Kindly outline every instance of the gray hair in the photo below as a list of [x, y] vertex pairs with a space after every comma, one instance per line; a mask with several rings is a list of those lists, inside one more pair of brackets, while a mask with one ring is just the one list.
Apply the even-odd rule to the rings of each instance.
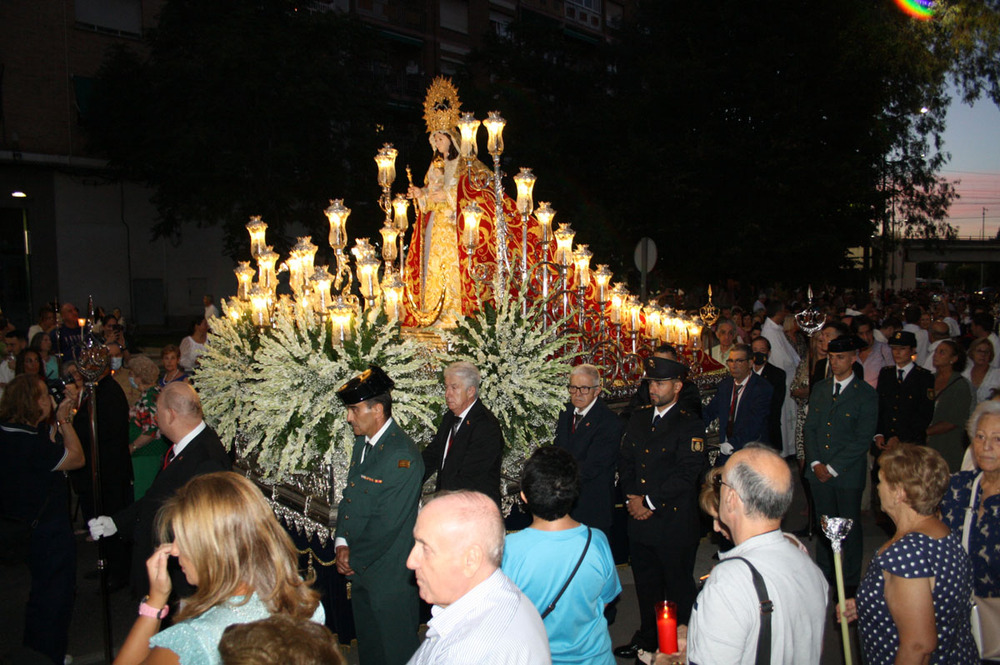
[[970, 441], [974, 441], [976, 432], [978, 430], [981, 419], [985, 416], [1000, 416], [1000, 401], [992, 400], [993, 399], [980, 402], [973, 412], [967, 423], [966, 428]]
[[479, 392], [479, 387], [481, 383], [481, 375], [477, 367], [470, 362], [464, 361], [460, 361], [450, 364], [444, 371], [444, 375], [446, 379], [450, 374], [458, 377], [462, 384], [466, 387], [473, 387], [477, 396]]
[[579, 374], [583, 374], [589, 377], [594, 383], [594, 385], [601, 386], [601, 376], [599, 368], [591, 364], [581, 364], [572, 368], [570, 375], [571, 376]]
[[787, 487], [775, 487], [775, 482], [750, 466], [754, 458], [761, 455], [772, 455], [780, 460], [779, 455], [770, 447], [757, 441], [746, 445], [742, 450], [753, 451], [750, 456], [736, 464], [728, 473], [728, 483], [741, 499], [746, 509], [746, 516], [780, 520], [791, 505], [794, 489], [790, 473]]
[[715, 329], [717, 331], [724, 324], [728, 324], [732, 326], [735, 332], [736, 328], [737, 328], [736, 324], [734, 320], [730, 318], [720, 318], [717, 322]]

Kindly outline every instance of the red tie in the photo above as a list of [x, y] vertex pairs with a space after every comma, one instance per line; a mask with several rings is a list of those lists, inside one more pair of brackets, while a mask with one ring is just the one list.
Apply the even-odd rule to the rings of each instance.
[[161, 470], [165, 469], [170, 463], [173, 459], [173, 453], [174, 445], [171, 445], [164, 457], [164, 460], [162, 465]]
[[743, 388], [743, 384], [738, 386], [734, 384], [731, 403], [729, 413], [726, 429], [726, 433], [727, 439], [732, 436], [735, 413], [737, 406], [739, 396]]

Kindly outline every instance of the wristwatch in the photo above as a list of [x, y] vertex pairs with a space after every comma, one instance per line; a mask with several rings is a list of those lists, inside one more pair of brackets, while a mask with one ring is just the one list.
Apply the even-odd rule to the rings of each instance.
[[147, 604], [148, 596], [147, 594], [142, 600], [139, 606], [138, 613], [141, 616], [152, 618], [161, 619], [165, 618], [169, 612], [169, 605], [165, 604], [161, 609], [157, 609]]

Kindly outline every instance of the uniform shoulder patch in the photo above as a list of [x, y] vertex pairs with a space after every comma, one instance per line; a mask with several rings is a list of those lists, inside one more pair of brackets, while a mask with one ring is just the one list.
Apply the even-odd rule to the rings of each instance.
[[704, 451], [704, 438], [691, 438], [691, 451], [694, 452], [699, 453]]
[[410, 468], [411, 463], [410, 460], [406, 459], [401, 459], [399, 460], [398, 461], [398, 468]]

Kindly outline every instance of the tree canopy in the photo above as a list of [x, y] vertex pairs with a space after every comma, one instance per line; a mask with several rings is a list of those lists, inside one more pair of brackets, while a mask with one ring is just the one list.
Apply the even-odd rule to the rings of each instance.
[[[844, 281], [851, 247], [885, 248], [871, 239], [882, 231], [927, 236], [948, 235], [943, 220], [955, 189], [937, 175], [948, 156], [940, 138], [946, 120], [948, 80], [956, 81], [968, 101], [986, 95], [1000, 104], [998, 0], [939, 0], [933, 21], [911, 20], [887, 0], [851, 0], [835, 3], [645, 0], [612, 44], [588, 44], [556, 23], [524, 10], [506, 37], [488, 37], [458, 81], [465, 111], [500, 110], [508, 122], [503, 166], [508, 175], [527, 165], [539, 176], [534, 199], [551, 201], [559, 221], [572, 221], [578, 240], [595, 246], [597, 259], [622, 275], [638, 238], [651, 236], [661, 248], [660, 285], [689, 286], [733, 277], [748, 283]], [[168, 0], [145, 57], [120, 50], [109, 55], [97, 89], [104, 106], [91, 130], [94, 143], [125, 176], [153, 185], [162, 234], [175, 232], [186, 223], [225, 223], [234, 253], [245, 244], [243, 226], [249, 214], [260, 214], [279, 230], [290, 221], [303, 222], [322, 238], [325, 221], [318, 212], [332, 193], [372, 208], [378, 191], [371, 157], [382, 141], [395, 139], [404, 162], [428, 157], [416, 104], [402, 105], [372, 72], [385, 51], [378, 34], [351, 18], [302, 11], [284, 0]], [[365, 235], [376, 230], [354, 227], [351, 234]]]

